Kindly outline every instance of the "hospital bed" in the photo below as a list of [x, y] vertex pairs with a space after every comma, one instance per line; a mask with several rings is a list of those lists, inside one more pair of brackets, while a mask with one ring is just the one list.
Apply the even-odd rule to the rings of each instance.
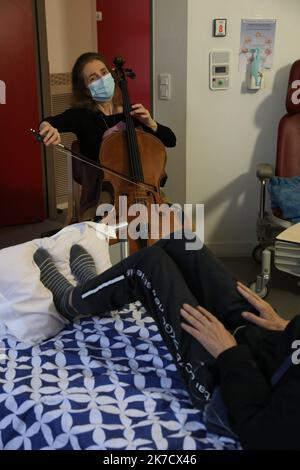
[[[204, 423], [202, 411], [192, 405], [180, 375], [154, 321], [140, 303], [125, 305], [122, 309], [112, 312], [105, 318], [92, 317], [80, 319], [73, 324], [67, 325], [52, 337], [40, 343], [31, 345], [15, 338], [1, 320], [1, 305], [0, 301], [0, 450], [7, 450], [187, 450], [240, 450], [240, 443], [230, 438], [209, 433]], [[41, 239], [40, 243], [53, 242], [49, 239]]]

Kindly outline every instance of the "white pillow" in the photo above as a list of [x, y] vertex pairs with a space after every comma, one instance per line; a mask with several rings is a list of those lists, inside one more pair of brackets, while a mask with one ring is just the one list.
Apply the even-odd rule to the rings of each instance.
[[33, 255], [39, 246], [48, 250], [60, 272], [72, 283], [76, 284], [75, 280], [70, 271], [69, 261], [70, 247], [75, 244], [81, 244], [93, 257], [99, 274], [111, 267], [107, 234], [107, 226], [90, 222], [86, 222], [66, 227], [54, 236], [49, 238], [37, 239], [30, 242], [0, 250], [0, 320], [18, 340], [32, 345], [38, 344], [55, 335], [64, 328], [68, 322], [58, 313], [54, 305], [52, 293], [44, 287], [40, 280], [40, 271], [33, 259]]

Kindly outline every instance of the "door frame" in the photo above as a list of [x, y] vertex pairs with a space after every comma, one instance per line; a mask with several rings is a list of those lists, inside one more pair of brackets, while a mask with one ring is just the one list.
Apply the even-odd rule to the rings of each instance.
[[[48, 45], [46, 19], [46, 13], [45, 0], [33, 0], [33, 5], [36, 28], [36, 51], [38, 72], [38, 76], [40, 103], [40, 113], [41, 119], [45, 116], [51, 115], [51, 100], [50, 77], [50, 73], [48, 55]], [[42, 145], [41, 146], [41, 150], [43, 167], [44, 196], [47, 216], [53, 220], [57, 220], [56, 196], [54, 163], [53, 154], [53, 150]]]

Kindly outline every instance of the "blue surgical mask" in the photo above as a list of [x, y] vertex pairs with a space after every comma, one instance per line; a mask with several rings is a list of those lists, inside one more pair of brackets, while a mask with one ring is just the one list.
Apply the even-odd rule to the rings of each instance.
[[115, 90], [115, 83], [113, 78], [111, 74], [109, 73], [103, 77], [91, 83], [88, 87], [90, 91], [92, 97], [95, 101], [99, 102], [103, 102], [110, 101], [112, 98], [114, 94]]

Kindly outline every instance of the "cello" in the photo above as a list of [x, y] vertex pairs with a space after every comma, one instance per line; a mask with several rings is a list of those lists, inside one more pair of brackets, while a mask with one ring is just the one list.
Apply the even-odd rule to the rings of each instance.
[[[166, 151], [162, 142], [153, 135], [136, 129], [131, 113], [126, 77], [131, 71], [123, 69], [125, 61], [121, 58], [116, 58], [114, 62], [115, 66], [114, 73], [115, 79], [122, 93], [126, 131], [120, 131], [103, 140], [100, 148], [99, 159], [99, 164], [79, 155], [60, 144], [57, 146], [69, 152], [73, 158], [85, 162], [101, 172], [101, 178], [103, 185], [110, 193], [118, 219], [120, 218], [120, 199], [125, 199], [130, 211], [136, 204], [143, 209], [146, 208], [147, 215], [145, 220], [138, 223], [134, 235], [129, 232], [129, 244], [131, 253], [137, 250], [142, 246], [149, 246], [161, 236], [159, 235], [152, 238], [153, 221], [151, 216], [153, 206], [159, 207], [163, 202], [160, 190], [162, 183], [166, 178], [165, 168], [166, 164]], [[127, 219], [134, 220], [131, 213]], [[37, 134], [36, 139], [41, 140]], [[137, 231], [139, 232], [136, 238]]]
[[[128, 91], [127, 75], [133, 71], [124, 70], [125, 61], [120, 57], [114, 59], [115, 70], [113, 70], [115, 79], [122, 93], [126, 130], [115, 132], [102, 142], [99, 155], [100, 166], [103, 171], [103, 184], [112, 196], [116, 215], [119, 222], [121, 208], [119, 203], [126, 198], [128, 221], [133, 222], [134, 218], [130, 213], [130, 208], [146, 208], [148, 217], [146, 221], [136, 224], [135, 234], [129, 233], [128, 241], [130, 254], [143, 247], [152, 245], [158, 238], [152, 239], [153, 228], [151, 227], [153, 211], [151, 208], [163, 204], [160, 188], [162, 184], [166, 179], [166, 173], [165, 169], [167, 157], [165, 147], [157, 137], [135, 128], [135, 124], [131, 114], [131, 108]], [[160, 226], [155, 230], [161, 232]], [[106, 169], [113, 170], [108, 173]]]

